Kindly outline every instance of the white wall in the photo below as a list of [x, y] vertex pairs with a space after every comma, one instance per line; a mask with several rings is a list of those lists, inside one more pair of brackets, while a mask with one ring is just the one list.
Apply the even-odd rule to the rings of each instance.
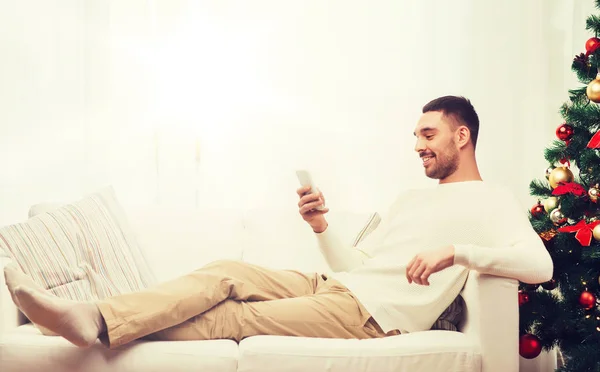
[[193, 207], [296, 207], [295, 168], [310, 168], [332, 207], [361, 211], [382, 210], [403, 188], [434, 184], [424, 174], [414, 150], [413, 128], [424, 103], [444, 94], [461, 94], [471, 98], [482, 120], [478, 152], [484, 179], [508, 185], [529, 207], [528, 186], [530, 179], [543, 176], [546, 165], [542, 153], [560, 122], [558, 109], [576, 83], [569, 69], [573, 55], [582, 51], [586, 38], [584, 19], [594, 9], [581, 1], [508, 0], [504, 1], [457, 0], [397, 1], [301, 1], [254, 0], [250, 2], [162, 0], [78, 1], [0, 0], [0, 175], [0, 226], [24, 218], [28, 205], [45, 200], [71, 200], [104, 185], [113, 184], [126, 203], [155, 203]]

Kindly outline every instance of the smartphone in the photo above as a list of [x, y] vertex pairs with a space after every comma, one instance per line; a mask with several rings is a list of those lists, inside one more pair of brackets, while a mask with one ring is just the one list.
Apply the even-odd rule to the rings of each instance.
[[[313, 181], [311, 176], [309, 172], [305, 170], [298, 170], [297, 169], [296, 174], [301, 186], [310, 186], [311, 188], [310, 193], [318, 193], [318, 190]], [[316, 208], [317, 210], [321, 210], [325, 208], [325, 207], [326, 206], [322, 205]]]

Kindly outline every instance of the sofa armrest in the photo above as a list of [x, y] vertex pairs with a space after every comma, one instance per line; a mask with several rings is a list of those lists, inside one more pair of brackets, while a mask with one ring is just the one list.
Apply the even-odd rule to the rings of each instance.
[[24, 317], [14, 304], [6, 286], [3, 272], [6, 265], [11, 262], [10, 258], [4, 256], [0, 256], [0, 337], [7, 331], [24, 323]]
[[482, 372], [514, 372], [519, 371], [519, 351], [518, 342], [519, 334], [518, 281], [511, 279], [481, 274], [475, 271], [471, 271], [462, 292], [466, 307], [466, 315], [463, 322], [460, 326], [460, 330], [471, 338], [475, 344], [479, 345], [482, 358]]

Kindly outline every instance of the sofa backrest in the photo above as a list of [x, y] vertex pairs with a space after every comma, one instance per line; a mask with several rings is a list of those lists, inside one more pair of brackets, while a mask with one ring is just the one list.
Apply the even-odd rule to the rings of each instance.
[[222, 259], [241, 259], [242, 255], [244, 236], [244, 230], [240, 211], [222, 209], [208, 210], [198, 210], [194, 208], [168, 208], [161, 206], [138, 206], [132, 207], [126, 206], [125, 208], [129, 221], [150, 266], [159, 282], [174, 278], [194, 270], [210, 262]]
[[[245, 240], [243, 250], [243, 257], [244, 261], [269, 267], [291, 269], [307, 272], [322, 272], [330, 270], [319, 249], [316, 237], [309, 225], [302, 219], [297, 210], [263, 210], [255, 209], [245, 211], [243, 219]], [[330, 228], [334, 230], [347, 246], [351, 246], [354, 239], [368, 219], [368, 214], [355, 213], [347, 211], [335, 211], [327, 214], [327, 218]]]
[[[244, 210], [179, 208], [166, 208], [162, 206], [124, 207], [132, 228], [140, 243], [148, 261], [160, 282], [198, 268], [210, 262], [221, 259], [239, 259], [252, 263], [275, 268], [309, 271], [326, 271], [328, 267], [320, 253], [314, 233], [295, 208], [277, 210], [269, 209]], [[369, 215], [344, 211], [330, 212], [327, 217], [331, 227], [335, 229], [349, 246], [367, 220]]]

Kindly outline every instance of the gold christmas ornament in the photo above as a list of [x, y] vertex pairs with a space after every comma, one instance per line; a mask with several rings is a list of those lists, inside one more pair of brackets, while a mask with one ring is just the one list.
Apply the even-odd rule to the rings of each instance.
[[600, 241], [600, 225], [596, 225], [598, 226], [594, 227], [592, 231], [593, 237], [595, 240]]
[[544, 208], [547, 213], [549, 213], [553, 210], [558, 207], [558, 198], [556, 197], [548, 197], [544, 202]]
[[568, 167], [561, 166], [552, 170], [548, 180], [552, 188], [556, 188], [561, 181], [566, 183], [573, 182], [574, 178], [573, 174]]
[[556, 226], [561, 225], [568, 221], [567, 219], [564, 215], [560, 210], [561, 209], [555, 209], [550, 212], [550, 219]]
[[586, 94], [590, 101], [597, 103], [600, 103], [600, 73], [598, 73], [593, 81], [590, 82], [586, 89]]
[[588, 190], [588, 194], [592, 202], [597, 202], [598, 198], [600, 195], [600, 189], [599, 185], [595, 185]]
[[551, 172], [553, 171], [554, 167], [548, 167], [545, 172], [545, 175], [546, 179], [549, 179]]

